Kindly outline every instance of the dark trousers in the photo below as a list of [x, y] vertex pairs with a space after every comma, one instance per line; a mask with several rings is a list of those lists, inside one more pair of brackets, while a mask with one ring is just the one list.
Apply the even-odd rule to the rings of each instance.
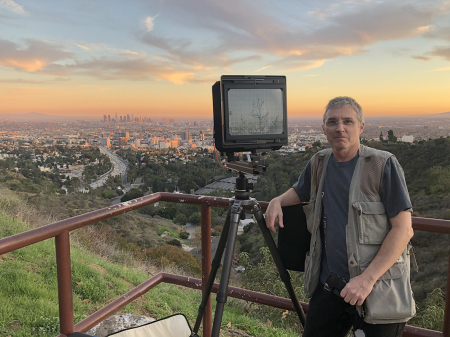
[[[348, 313], [348, 304], [342, 298], [323, 290], [323, 285], [319, 285], [310, 301], [308, 311], [306, 317], [306, 322], [303, 337], [345, 337], [352, 327], [352, 322], [359, 320], [356, 311], [352, 313]], [[401, 337], [406, 323], [380, 324], [370, 324], [363, 322], [360, 329], [364, 331], [366, 337]]]

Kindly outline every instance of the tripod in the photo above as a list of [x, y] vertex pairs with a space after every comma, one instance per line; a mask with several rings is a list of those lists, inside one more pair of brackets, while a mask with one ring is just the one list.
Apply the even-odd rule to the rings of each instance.
[[301, 307], [290, 280], [290, 276], [279, 256], [278, 251], [272, 236], [267, 226], [260, 207], [257, 201], [253, 198], [249, 198], [249, 185], [248, 180], [242, 172], [239, 172], [239, 177], [236, 178], [235, 196], [231, 199], [225, 222], [215, 255], [212, 261], [212, 266], [199, 309], [196, 321], [191, 337], [198, 337], [198, 333], [200, 326], [218, 269], [219, 269], [224, 251], [225, 251], [221, 278], [219, 287], [216, 298], [217, 301], [211, 336], [215, 337], [219, 336], [224, 307], [227, 300], [227, 291], [232, 263], [238, 227], [241, 218], [245, 217], [245, 206], [252, 206], [252, 212], [260, 228], [262, 234], [274, 260], [282, 281], [283, 281], [301, 322], [303, 327], [305, 323], [305, 315]]

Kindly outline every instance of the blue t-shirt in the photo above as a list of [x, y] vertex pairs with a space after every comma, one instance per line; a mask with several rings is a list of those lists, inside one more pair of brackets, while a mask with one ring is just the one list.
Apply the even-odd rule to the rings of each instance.
[[[346, 162], [339, 162], [331, 155], [326, 172], [322, 197], [323, 208], [321, 223], [322, 255], [320, 280], [323, 284], [331, 271], [348, 281], [350, 277], [347, 263], [348, 259], [347, 254], [345, 228], [348, 222], [349, 198], [350, 183], [358, 160], [359, 155]], [[388, 218], [393, 218], [404, 210], [411, 210], [412, 207], [402, 169], [396, 158], [392, 155], [387, 161], [385, 166], [380, 196], [385, 208]], [[310, 197], [311, 175], [311, 165], [309, 161], [294, 187], [301, 201], [309, 201]]]

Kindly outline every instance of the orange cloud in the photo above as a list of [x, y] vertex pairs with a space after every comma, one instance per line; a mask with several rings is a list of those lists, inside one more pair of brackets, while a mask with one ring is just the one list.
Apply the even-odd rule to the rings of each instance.
[[450, 70], [450, 66], [448, 67], [439, 68], [434, 70], [432, 71], [449, 71]]
[[61, 46], [50, 42], [33, 39], [27, 39], [25, 42], [25, 48], [23, 48], [18, 44], [5, 40], [0, 40], [0, 65], [6, 67], [14, 68], [20, 70], [24, 70], [28, 72], [33, 72], [42, 71], [50, 64], [56, 61], [66, 59], [72, 56], [72, 53], [63, 50]]
[[289, 67], [284, 69], [284, 70], [289, 71], [302, 70], [316, 68], [320, 67], [324, 64], [325, 60], [315, 60], [317, 61], [304, 62], [297, 64], [293, 64]]
[[29, 72], [35, 72], [41, 70], [45, 69], [44, 68], [47, 64], [45, 61], [36, 59], [32, 60], [23, 60], [3, 59], [5, 60], [0, 60], [0, 65], [2, 66], [16, 68], [22, 69]]
[[160, 74], [161, 77], [175, 84], [182, 84], [186, 82], [194, 77], [194, 75], [193, 73], [185, 72], [175, 72], [173, 73], [169, 73], [163, 74], [165, 73]]
[[124, 55], [139, 56], [145, 56], [145, 53], [140, 53], [128, 50], [122, 50], [120, 53], [120, 55]]

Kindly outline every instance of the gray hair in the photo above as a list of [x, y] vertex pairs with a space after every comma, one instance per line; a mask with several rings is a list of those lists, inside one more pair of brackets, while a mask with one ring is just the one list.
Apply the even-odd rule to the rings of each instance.
[[334, 108], [338, 108], [349, 105], [350, 106], [356, 111], [357, 115], [358, 122], [361, 124], [364, 123], [364, 117], [361, 106], [352, 98], [347, 96], [340, 96], [330, 100], [327, 106], [326, 107], [325, 112], [323, 116], [323, 123], [325, 123], [326, 117], [327, 112], [331, 109]]

